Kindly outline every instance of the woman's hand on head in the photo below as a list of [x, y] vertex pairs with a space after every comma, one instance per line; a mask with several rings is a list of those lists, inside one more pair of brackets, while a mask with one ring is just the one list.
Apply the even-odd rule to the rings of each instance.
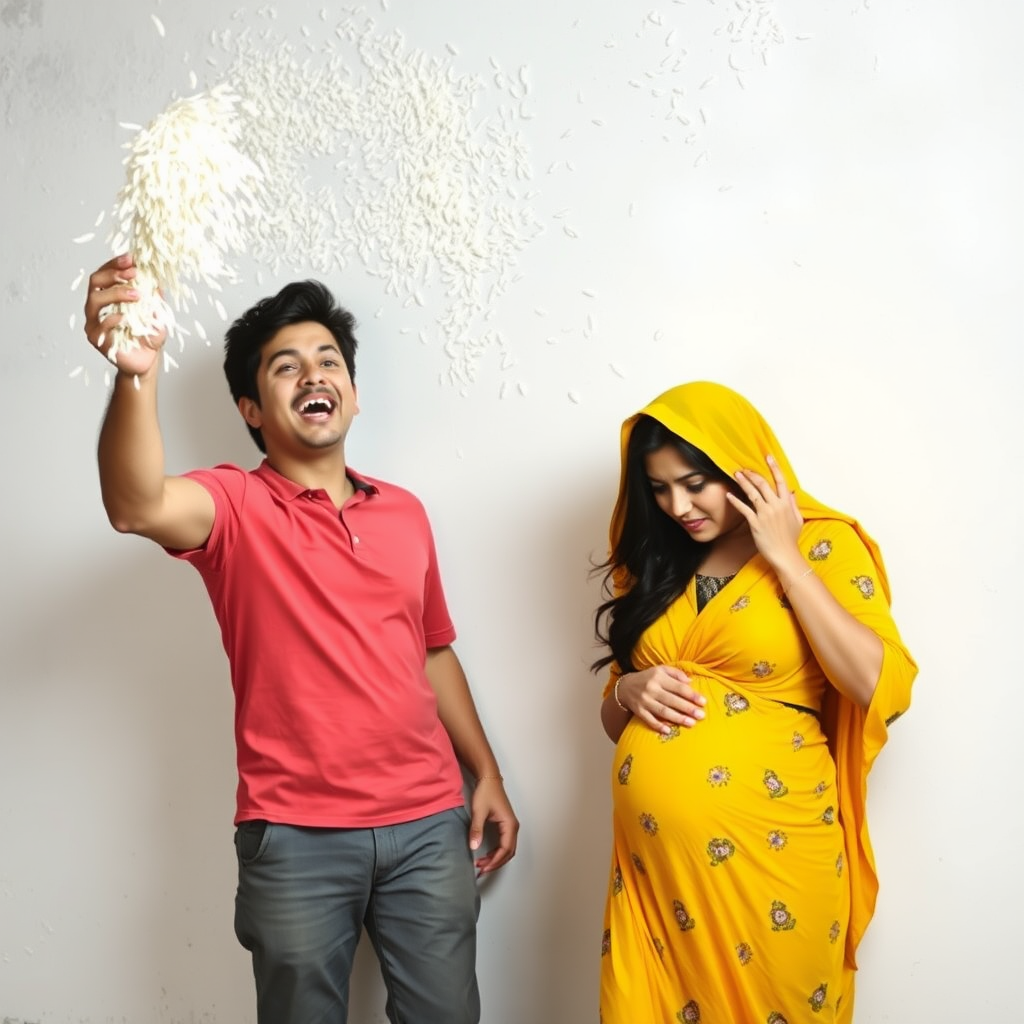
[[618, 681], [616, 695], [619, 703], [650, 728], [661, 734], [668, 734], [676, 727], [691, 728], [704, 718], [705, 697], [693, 688], [686, 673], [672, 666], [660, 665], [648, 669], [623, 675]]
[[758, 551], [776, 571], [794, 559], [800, 559], [797, 542], [803, 522], [794, 493], [790, 491], [776, 460], [770, 454], [766, 460], [773, 480], [767, 479], [755, 470], [745, 468], [734, 475], [738, 485], [748, 499], [749, 505], [733, 494], [728, 494], [728, 500], [745, 518]]

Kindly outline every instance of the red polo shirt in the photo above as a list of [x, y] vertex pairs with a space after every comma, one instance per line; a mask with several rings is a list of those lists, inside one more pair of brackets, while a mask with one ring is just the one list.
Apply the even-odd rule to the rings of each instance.
[[461, 776], [449, 737], [438, 718], [435, 695], [425, 675], [426, 649], [450, 644], [456, 636], [444, 598], [430, 525], [420, 501], [403, 489], [349, 472], [358, 489], [339, 511], [324, 491], [311, 491], [279, 475], [265, 461], [253, 472], [229, 464], [186, 474], [206, 488], [217, 506], [213, 531], [203, 548], [169, 553], [192, 563], [203, 577], [220, 626], [234, 690], [238, 781], [236, 822], [258, 818], [295, 825], [331, 827], [370, 827], [412, 820], [462, 804]]

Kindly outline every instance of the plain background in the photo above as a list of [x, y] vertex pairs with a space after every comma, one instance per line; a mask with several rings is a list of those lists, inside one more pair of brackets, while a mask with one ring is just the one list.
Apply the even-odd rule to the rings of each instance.
[[[489, 62], [529, 67], [533, 117], [522, 125], [542, 234], [520, 254], [517, 280], [491, 311], [507, 352], [483, 357], [469, 386], [447, 384], [444, 350], [416, 339], [442, 292], [428, 286], [425, 309], [402, 307], [356, 264], [327, 282], [360, 319], [360, 413], [348, 444], [352, 466], [412, 488], [431, 511], [462, 658], [523, 824], [519, 857], [484, 887], [479, 962], [485, 1024], [593, 1024], [608, 843], [610, 746], [600, 731], [591, 616], [599, 591], [587, 568], [604, 553], [621, 421], [661, 390], [688, 379], [718, 379], [749, 396], [773, 425], [809, 492], [858, 516], [884, 547], [900, 626], [921, 667], [913, 710], [898, 725], [872, 776], [871, 817], [882, 886], [877, 915], [861, 950], [860, 1023], [1020, 1022], [1021, 801], [1021, 530], [1022, 60], [1024, 9], [1009, 0], [849, 0], [636, 2], [397, 0], [365, 5], [381, 29], [482, 79], [477, 114], [495, 114]], [[198, 575], [143, 541], [114, 534], [100, 508], [93, 447], [106, 399], [101, 360], [85, 348], [75, 276], [109, 256], [101, 241], [73, 245], [120, 188], [121, 121], [146, 123], [188, 87], [189, 69], [208, 84], [217, 76], [212, 32], [270, 15], [232, 0], [176, 0], [175, 4], [0, 0], [1, 417], [0, 700], [0, 1018], [15, 1021], [245, 1024], [255, 1018], [248, 960], [232, 936], [234, 783], [230, 693], [220, 640]], [[161, 385], [170, 469], [258, 459], [225, 391], [215, 348], [188, 347]], [[672, 30], [691, 60], [676, 79], [702, 114], [688, 136], [664, 122], [665, 100], [643, 76], [664, 59]], [[384, 1021], [375, 963], [363, 952], [354, 984], [352, 1024]], [[728, 28], [750, 11], [774, 18], [782, 33], [762, 60]], [[233, 315], [308, 267], [250, 277], [223, 297]], [[287, 11], [315, 40], [330, 33], [334, 12], [297, 0]]]

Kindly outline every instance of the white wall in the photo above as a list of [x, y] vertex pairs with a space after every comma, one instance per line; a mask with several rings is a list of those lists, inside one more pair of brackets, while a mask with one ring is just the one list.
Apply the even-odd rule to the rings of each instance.
[[[688, 379], [716, 378], [749, 395], [769, 418], [811, 492], [858, 515], [884, 545], [902, 629], [921, 666], [915, 703], [874, 772], [871, 809], [882, 884], [878, 913], [863, 947], [858, 1003], [861, 1023], [1019, 1022], [1020, 825], [1020, 541], [1022, 137], [1021, 7], [1010, 0], [847, 0], [635, 2], [380, 0], [366, 6], [380, 27], [490, 84], [493, 65], [529, 68], [533, 117], [518, 124], [532, 159], [532, 206], [545, 231], [520, 254], [518, 279], [491, 311], [507, 351], [485, 353], [468, 387], [438, 381], [450, 364], [440, 345], [417, 340], [444, 296], [428, 281], [423, 310], [389, 298], [357, 262], [328, 281], [362, 321], [359, 381], [363, 410], [350, 436], [350, 463], [418, 491], [432, 513], [462, 656], [523, 823], [520, 856], [485, 888], [479, 968], [486, 1024], [583, 1024], [596, 1020], [596, 973], [608, 844], [607, 745], [596, 720], [601, 681], [588, 674], [596, 583], [587, 580], [588, 559], [601, 555], [616, 482], [618, 423], [661, 389]], [[0, 118], [3, 122], [0, 387], [3, 556], [0, 574], [0, 1020], [246, 1023], [254, 1018], [248, 962], [233, 938], [233, 755], [226, 664], [198, 576], [142, 541], [113, 534], [99, 503], [93, 447], [104, 404], [103, 365], [84, 345], [75, 275], [107, 258], [102, 241], [73, 245], [121, 185], [121, 121], [147, 122], [189, 87], [189, 69], [208, 85], [219, 74], [211, 31], [270, 17], [234, 0], [141, 3], [0, 0]], [[256, 459], [222, 385], [216, 350], [192, 346], [162, 383], [170, 467]], [[684, 45], [690, 53], [669, 84], [685, 88], [692, 129], [665, 120], [664, 59]], [[729, 44], [746, 10], [776, 20], [784, 36], [759, 59], [747, 40]], [[352, 1022], [384, 1021], [374, 965], [361, 957]], [[310, 267], [291, 267], [230, 289], [224, 299], [232, 314]], [[338, 11], [289, 0], [295, 26], [326, 43]], [[501, 96], [483, 88], [478, 115], [494, 117]]]

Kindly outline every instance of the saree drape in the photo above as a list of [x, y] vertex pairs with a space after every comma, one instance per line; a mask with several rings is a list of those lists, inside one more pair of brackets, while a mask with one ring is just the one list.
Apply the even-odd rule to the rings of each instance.
[[[766, 473], [765, 455], [775, 455], [806, 519], [799, 538], [800, 551], [839, 602], [882, 639], [884, 662], [871, 706], [865, 711], [841, 696], [825, 679], [771, 568], [756, 554], [698, 615], [694, 581], [642, 638], [632, 656], [636, 669], [665, 663], [682, 668], [708, 700], [704, 721], [665, 738], [633, 720], [621, 734], [612, 764], [613, 850], [602, 943], [601, 1018], [603, 1024], [793, 1024], [799, 1021], [844, 1024], [852, 1020], [855, 949], [873, 912], [877, 885], [865, 814], [867, 773], [887, 737], [887, 724], [907, 708], [916, 667], [901, 641], [889, 611], [888, 584], [878, 548], [853, 519], [821, 504], [802, 491], [775, 436], [749, 403], [721, 385], [701, 383], [674, 388], [642, 411], [705, 452], [728, 475], [743, 467]], [[622, 491], [611, 522], [614, 546], [624, 515]], [[635, 417], [623, 425], [623, 455]]]

